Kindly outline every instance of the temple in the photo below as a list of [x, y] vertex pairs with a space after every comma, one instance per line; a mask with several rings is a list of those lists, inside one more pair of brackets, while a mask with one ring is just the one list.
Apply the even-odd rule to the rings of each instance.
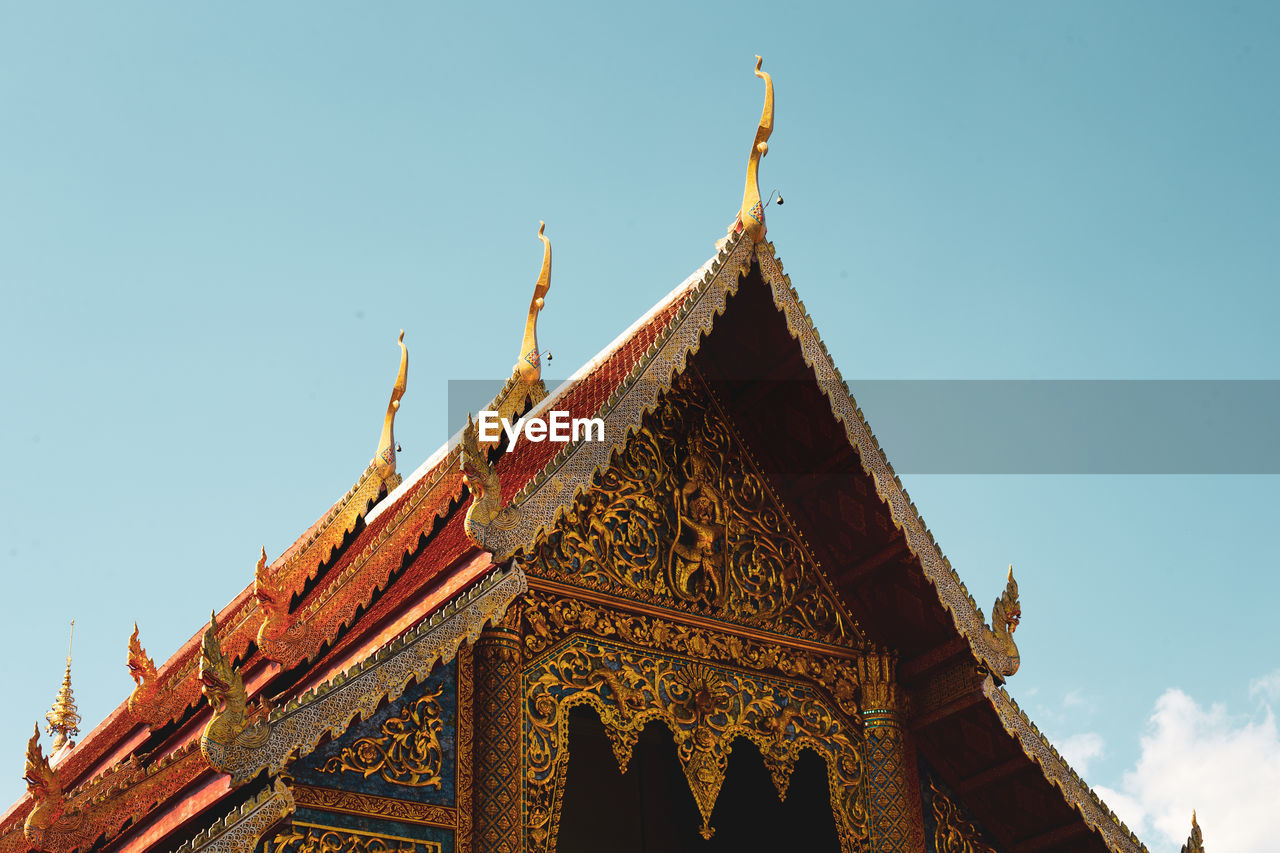
[[[282, 555], [260, 555], [244, 590], [159, 666], [148, 655], [137, 625], [125, 648], [135, 691], [78, 743], [69, 674], [49, 754], [36, 731], [25, 747], [27, 792], [0, 820], [0, 853], [163, 850], [286, 853], [548, 853], [552, 851], [763, 850], [1055, 853], [1146, 849], [1065, 762], [1004, 688], [1021, 664], [1014, 636], [1022, 614], [1012, 568], [988, 622], [928, 530], [872, 434], [767, 237], [757, 177], [774, 125], [774, 83], [756, 60], [766, 100], [750, 153], [740, 212], [710, 259], [566, 382], [549, 392], [542, 379], [536, 320], [553, 296], [548, 237], [514, 369], [487, 409], [512, 422], [563, 413], [604, 425], [568, 441], [495, 439], [469, 417], [451, 441], [406, 476], [399, 471], [393, 421], [409, 382], [404, 334], [376, 455], [350, 490]], [[1199, 825], [1184, 849], [1203, 850]]]

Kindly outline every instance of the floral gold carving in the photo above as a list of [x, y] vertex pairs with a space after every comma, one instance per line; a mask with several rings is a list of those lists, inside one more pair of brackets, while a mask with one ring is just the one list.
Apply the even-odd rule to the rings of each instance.
[[957, 804], [953, 802], [934, 780], [930, 779], [932, 811], [935, 822], [934, 847], [936, 853], [995, 853], [994, 848], [984, 842], [978, 829], [971, 821], [967, 819]]
[[439, 842], [373, 835], [355, 831], [300, 824], [295, 824], [292, 828], [277, 835], [270, 842], [271, 853], [440, 853], [442, 846]]
[[673, 390], [648, 417], [608, 468], [594, 477], [592, 487], [577, 499], [551, 533], [534, 542], [526, 561], [529, 573], [684, 611], [710, 615], [745, 625], [820, 640], [845, 642], [857, 632], [796, 530], [694, 369], [676, 379]]
[[831, 802], [844, 853], [860, 849], [867, 836], [866, 815], [861, 795], [862, 765], [856, 727], [809, 685], [636, 649], [576, 635], [525, 669], [525, 764], [527, 849], [538, 852], [554, 850], [568, 749], [568, 709], [583, 704], [595, 709], [608, 730], [619, 765], [624, 772], [642, 730], [652, 720], [662, 720], [674, 734], [678, 755], [702, 818], [702, 836], [712, 836], [711, 817], [724, 776], [732, 741], [743, 736], [759, 748], [782, 795], [800, 750], [810, 748], [826, 759]]
[[622, 612], [597, 604], [561, 597], [535, 590], [523, 597], [524, 641], [530, 655], [539, 654], [570, 633], [582, 633], [648, 648], [817, 682], [834, 698], [841, 711], [850, 715], [858, 714], [858, 660], [838, 658], [774, 643], [766, 643], [739, 636], [672, 621]]
[[357, 772], [367, 778], [376, 773], [388, 783], [412, 787], [441, 788], [443, 755], [439, 735], [443, 727], [442, 710], [437, 700], [444, 688], [442, 684], [435, 692], [424, 695], [405, 708], [401, 714], [390, 718], [382, 724], [379, 736], [361, 738], [327, 761], [320, 773]]
[[447, 806], [396, 799], [361, 792], [297, 785], [292, 790], [297, 803], [300, 807], [372, 817], [378, 817], [451, 829], [456, 829], [459, 824], [458, 810]]

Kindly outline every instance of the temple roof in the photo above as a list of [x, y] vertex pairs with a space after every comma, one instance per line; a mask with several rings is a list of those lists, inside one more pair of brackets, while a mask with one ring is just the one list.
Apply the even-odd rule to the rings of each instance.
[[[227, 654], [239, 660], [251, 700], [270, 694], [273, 708], [298, 699], [368, 657], [473, 585], [554, 522], [611, 457], [695, 355], [705, 371], [744, 388], [755, 365], [743, 353], [742, 325], [754, 329], [757, 349], [772, 349], [773, 381], [786, 380], [780, 393], [796, 399], [773, 408], [775, 422], [793, 405], [809, 412], [818, 400], [829, 412], [817, 444], [843, 432], [847, 451], [831, 450], [828, 473], [856, 465], [869, 478], [891, 524], [868, 554], [846, 565], [825, 564], [836, 586], [874, 639], [900, 649], [907, 688], [924, 674], [948, 666], [967, 666], [972, 688], [957, 699], [962, 709], [912, 726], [923, 751], [947, 773], [949, 727], [963, 717], [965, 726], [982, 729], [1006, 758], [1005, 780], [1025, 779], [1019, 759], [1061, 803], [1047, 820], [1069, 819], [1055, 827], [1027, 826], [1019, 834], [1056, 831], [1066, 838], [1096, 837], [1111, 851], [1144, 849], [1071, 769], [998, 684], [1010, 661], [909, 499], [857, 407], [769, 244], [732, 234], [710, 260], [536, 406], [605, 419], [606, 441], [563, 445], [523, 442], [496, 460], [504, 506], [515, 507], [517, 522], [503, 531], [486, 531], [485, 550], [467, 536], [464, 520], [472, 499], [461, 477], [456, 436], [368, 509], [360, 509], [344, 542], [296, 571], [305, 578], [290, 613], [297, 629], [272, 661], [255, 644], [260, 607], [252, 584], [218, 613], [219, 635]], [[157, 670], [166, 697], [147, 712], [151, 727], [135, 719], [125, 702], [55, 764], [70, 801], [102, 818], [87, 823], [78, 846], [93, 842], [92, 832], [116, 835], [125, 824], [181, 791], [189, 791], [200, 811], [212, 814], [233, 789], [205, 763], [195, 745], [208, 714], [194, 670], [201, 636], [197, 634]], [[928, 641], [914, 645], [874, 617], [874, 601], [910, 572], [925, 578], [932, 590], [933, 628], [911, 630]], [[363, 481], [269, 566], [273, 571], [299, 561], [361, 489]], [[782, 472], [803, 460], [782, 458], [771, 469], [768, 452], [760, 454], [785, 501], [804, 512], [803, 482]], [[32, 802], [24, 796], [0, 822], [0, 851], [25, 849], [21, 826]], [[152, 815], [125, 832], [162, 837], [179, 829]], [[771, 442], [767, 424], [745, 435], [748, 442]], [[711, 334], [733, 300], [724, 333]], [[787, 339], [796, 354], [776, 352]], [[789, 381], [804, 376], [809, 391]], [[791, 446], [772, 456], [798, 452]]]
[[[407, 382], [407, 353], [404, 349], [375, 458], [344, 496], [275, 561], [260, 560], [251, 583], [160, 667], [155, 667], [135, 634], [129, 658], [138, 689], [77, 745], [46, 760], [33, 738], [28, 752], [28, 777], [43, 809], [78, 815], [72, 822], [45, 821], [35, 842], [22, 827], [38, 802], [29, 792], [0, 819], [0, 853], [40, 848], [65, 853], [108, 839], [113, 850], [174, 846], [230, 816], [267, 808], [288, 792], [244, 784], [276, 773], [401, 693], [414, 678], [446, 659], [528, 587], [519, 563], [524, 549], [555, 526], [688, 369], [719, 385], [718, 403], [812, 550], [823, 582], [851, 613], [848, 632], [836, 639], [851, 648], [878, 647], [897, 655], [910, 735], [928, 761], [1004, 846], [1021, 851], [1048, 849], [1137, 851], [1145, 849], [1062, 759], [1001, 686], [1020, 664], [1011, 636], [1020, 616], [1013, 574], [988, 623], [929, 531], [875, 438], [766, 237], [757, 173], [773, 128], [773, 86], [757, 58], [756, 74], [766, 81], [766, 101], [749, 159], [746, 191], [735, 224], [710, 259], [552, 393], [542, 388], [535, 324], [550, 286], [550, 245], [540, 229], [545, 251], [516, 367], [489, 407], [505, 415], [555, 410], [603, 422], [603, 440], [520, 442], [509, 448], [479, 442], [470, 423], [403, 480], [397, 472], [392, 424]], [[204, 688], [243, 689], [254, 744], [208, 743], [205, 728], [214, 715], [200, 699]]]

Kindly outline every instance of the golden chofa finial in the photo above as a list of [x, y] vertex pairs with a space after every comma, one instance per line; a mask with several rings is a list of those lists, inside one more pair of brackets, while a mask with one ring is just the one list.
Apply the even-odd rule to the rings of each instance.
[[519, 360], [514, 368], [523, 383], [531, 384], [540, 380], [540, 368], [541, 356], [537, 340], [536, 327], [538, 316], [545, 303], [545, 296], [549, 292], [551, 276], [552, 253], [549, 239], [544, 235], [545, 223], [540, 221], [538, 235], [544, 246], [544, 252], [541, 270], [530, 305]]
[[400, 330], [398, 341], [401, 352], [399, 370], [386, 413], [377, 452], [374, 459], [375, 472], [387, 486], [388, 490], [393, 489], [400, 484], [400, 478], [396, 473], [396, 454], [398, 450], [394, 437], [394, 420], [407, 387], [407, 371], [408, 361], [407, 348], [404, 343], [404, 331]]
[[745, 231], [755, 243], [765, 239], [764, 207], [759, 189], [758, 174], [760, 161], [768, 153], [768, 142], [774, 126], [774, 91], [771, 75], [761, 70], [762, 57], [757, 55], [754, 74], [765, 80], [765, 99], [761, 118], [750, 152], [743, 201], [736, 221], [732, 229], [735, 233]]
[[81, 721], [74, 699], [71, 682], [71, 652], [74, 635], [74, 620], [72, 620], [66, 667], [62, 683], [51, 709], [46, 715], [47, 726], [46, 730], [53, 738], [51, 748], [54, 753], [72, 741], [70, 739], [79, 734], [78, 726]]
[[1193, 810], [1191, 825], [1192, 825], [1191, 832], [1186, 844], [1182, 846], [1181, 853], [1205, 853], [1202, 831], [1198, 823], [1195, 811]]

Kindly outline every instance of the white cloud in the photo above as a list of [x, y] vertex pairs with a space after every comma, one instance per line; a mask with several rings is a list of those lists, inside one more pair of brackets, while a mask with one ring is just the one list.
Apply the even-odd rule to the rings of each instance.
[[1105, 751], [1105, 742], [1101, 735], [1093, 732], [1088, 732], [1071, 735], [1057, 744], [1060, 753], [1072, 768], [1082, 777], [1087, 776], [1089, 766], [1092, 760], [1103, 756]]
[[1245, 853], [1274, 852], [1280, 831], [1280, 734], [1268, 699], [1280, 694], [1280, 669], [1252, 683], [1251, 696], [1263, 698], [1254, 716], [1231, 715], [1221, 702], [1204, 707], [1179, 689], [1168, 689], [1157, 701], [1141, 743], [1141, 754], [1134, 768], [1125, 773], [1119, 789], [1097, 787], [1097, 792], [1154, 850], [1178, 851], [1189, 833], [1191, 810], [1196, 809], [1207, 849]]
[[1092, 702], [1086, 698], [1082, 690], [1078, 689], [1069, 690], [1063, 697], [1062, 704], [1064, 708], [1078, 708], [1091, 706]]
[[1250, 696], [1254, 698], [1260, 698], [1265, 701], [1273, 703], [1280, 703], [1280, 667], [1269, 674], [1253, 680], [1250, 685]]

